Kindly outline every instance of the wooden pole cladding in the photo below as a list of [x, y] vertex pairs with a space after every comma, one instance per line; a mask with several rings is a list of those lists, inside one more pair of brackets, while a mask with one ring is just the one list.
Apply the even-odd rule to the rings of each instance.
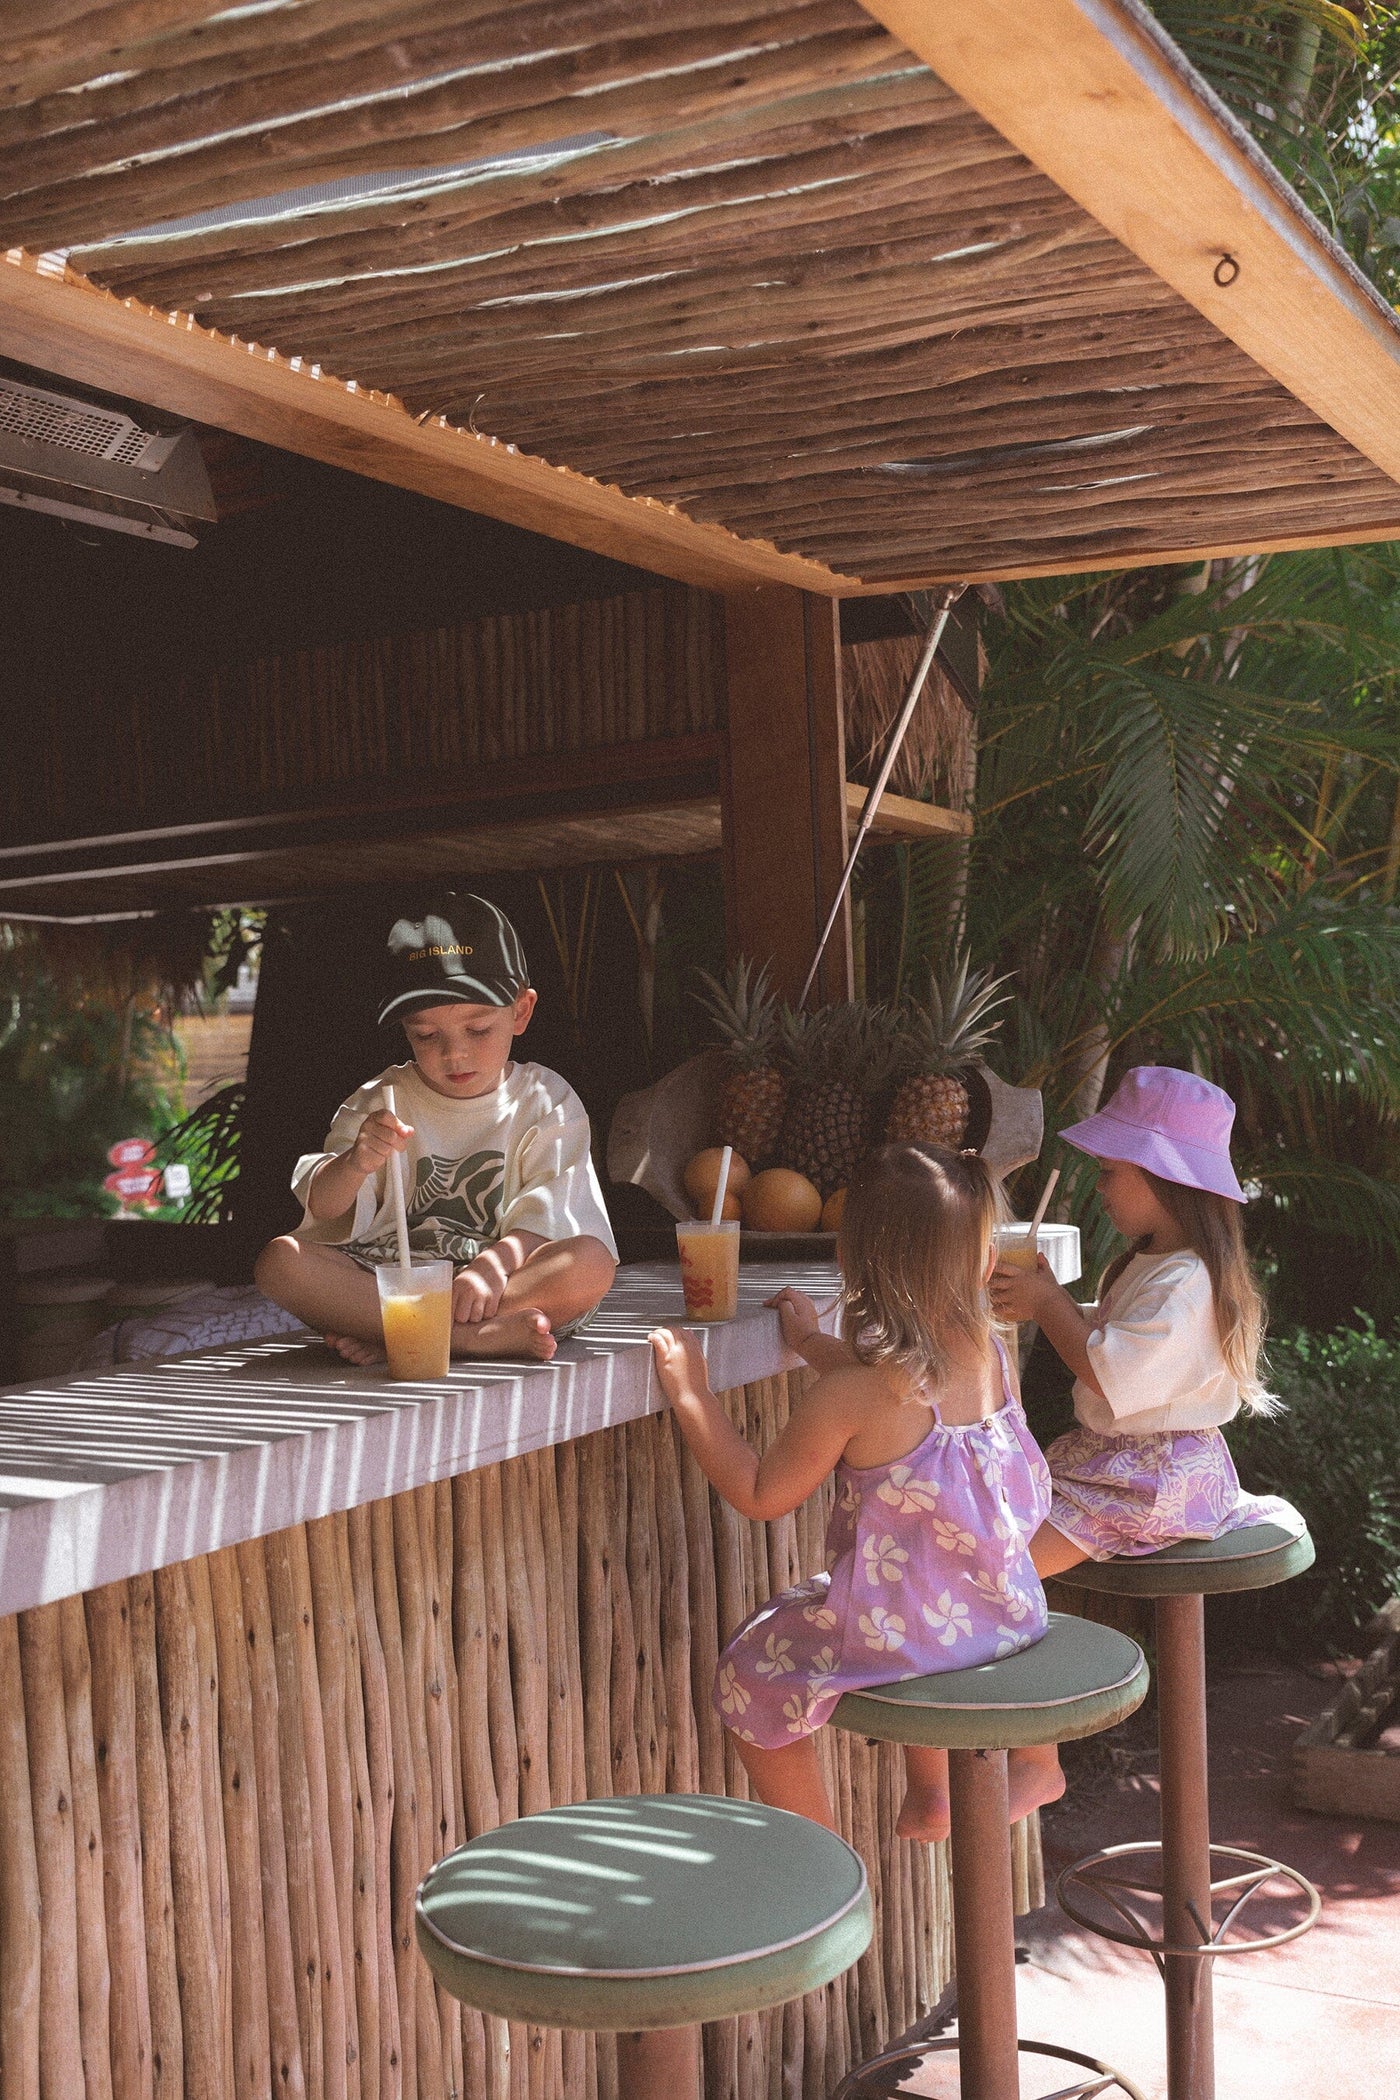
[[[710, 1701], [721, 1640], [753, 1605], [821, 1563], [829, 1491], [774, 1525], [748, 1524], [712, 1496], [665, 1415], [644, 1419], [0, 1621], [0, 2100], [535, 2100], [615, 2100], [616, 2042], [487, 2020], [437, 1991], [413, 1940], [412, 1898], [426, 1866], [469, 1836], [562, 1800], [645, 1790], [747, 1789]], [[876, 1940], [853, 1971], [795, 2005], [710, 2026], [704, 2034], [705, 2100], [821, 2099], [853, 2063], [927, 2012], [949, 1974], [951, 1919], [944, 1854], [893, 1839], [902, 1779], [898, 1751], [826, 1731], [819, 1752], [845, 1828], [865, 1857], [877, 1902]], [[761, 1444], [775, 1437], [789, 1408], [789, 1381], [776, 1377], [727, 1396], [736, 1421]], [[1023, 1827], [1012, 1844], [1017, 1904], [1042, 1900], [1038, 1847]]]
[[[832, 601], [778, 586], [731, 593], [725, 599], [726, 702], [721, 770], [723, 853], [728, 941], [731, 954], [772, 962], [775, 985], [795, 1000], [806, 977], [845, 863], [847, 832], [839, 609]], [[819, 1001], [852, 997], [853, 985], [849, 904], [847, 900], [826, 949], [814, 994]]]

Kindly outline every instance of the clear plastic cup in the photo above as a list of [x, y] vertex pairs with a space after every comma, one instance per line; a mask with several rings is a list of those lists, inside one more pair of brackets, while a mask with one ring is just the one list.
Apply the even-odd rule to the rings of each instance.
[[695, 1323], [733, 1320], [738, 1309], [740, 1222], [735, 1220], [712, 1225], [706, 1220], [678, 1221], [676, 1232], [687, 1319]]
[[451, 1351], [453, 1266], [450, 1260], [412, 1263], [407, 1281], [396, 1260], [376, 1267], [382, 1324], [390, 1379], [417, 1382], [442, 1379], [447, 1375]]
[[1014, 1222], [996, 1226], [996, 1244], [998, 1263], [1014, 1270], [1035, 1273], [1038, 1263], [1038, 1235], [1035, 1227], [1026, 1222]]

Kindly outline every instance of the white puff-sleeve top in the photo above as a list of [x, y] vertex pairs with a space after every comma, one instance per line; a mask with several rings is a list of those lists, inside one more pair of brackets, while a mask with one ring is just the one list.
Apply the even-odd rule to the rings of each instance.
[[1240, 1389], [1223, 1356], [1209, 1273], [1198, 1255], [1188, 1250], [1165, 1255], [1135, 1254], [1092, 1314], [1096, 1323], [1087, 1343], [1089, 1360], [1104, 1397], [1077, 1380], [1073, 1388], [1075, 1415], [1080, 1424], [1104, 1436], [1141, 1435], [1216, 1427], [1232, 1419], [1240, 1407]]

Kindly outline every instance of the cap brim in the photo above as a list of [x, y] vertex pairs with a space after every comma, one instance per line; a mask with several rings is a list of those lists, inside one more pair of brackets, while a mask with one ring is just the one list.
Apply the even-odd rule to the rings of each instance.
[[1060, 1132], [1063, 1140], [1093, 1157], [1128, 1161], [1166, 1181], [1216, 1194], [1243, 1205], [1247, 1199], [1227, 1155], [1187, 1143], [1121, 1120], [1104, 1111]]
[[479, 986], [463, 989], [443, 985], [396, 994], [380, 1009], [379, 1022], [381, 1026], [392, 1020], [402, 1021], [412, 1012], [451, 1003], [488, 1006], [503, 1008], [514, 1004], [519, 991], [506, 998], [491, 998], [485, 995], [484, 988]]

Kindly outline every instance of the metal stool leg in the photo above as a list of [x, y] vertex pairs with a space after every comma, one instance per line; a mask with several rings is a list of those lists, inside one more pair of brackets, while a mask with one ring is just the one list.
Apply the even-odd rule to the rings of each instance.
[[948, 1755], [952, 1819], [951, 1844], [962, 2100], [1018, 2100], [1020, 2090], [1017, 2033], [1014, 1906], [1011, 1865], [1006, 1752], [951, 1749]]
[[1212, 1959], [1204, 1950], [1212, 1940], [1211, 1881], [1203, 1596], [1190, 1594], [1158, 1598], [1156, 1605], [1160, 1764], [1164, 1962], [1169, 2100], [1214, 2100]]

